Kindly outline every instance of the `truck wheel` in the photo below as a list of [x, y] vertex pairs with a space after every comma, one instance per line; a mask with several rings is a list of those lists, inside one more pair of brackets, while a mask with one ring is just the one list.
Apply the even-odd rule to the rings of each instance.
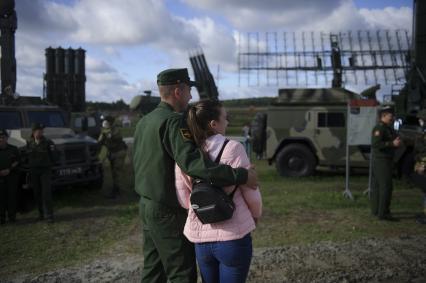
[[307, 146], [300, 144], [291, 144], [284, 147], [278, 154], [276, 158], [276, 167], [278, 171], [281, 176], [296, 177], [301, 177], [313, 175], [316, 165], [316, 161], [315, 157], [312, 152]]

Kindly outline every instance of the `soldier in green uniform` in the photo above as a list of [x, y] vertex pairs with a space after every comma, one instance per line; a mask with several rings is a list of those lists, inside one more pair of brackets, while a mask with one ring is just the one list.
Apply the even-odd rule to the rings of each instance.
[[8, 218], [9, 222], [15, 222], [16, 218], [16, 209], [17, 199], [16, 199], [18, 187], [18, 175], [17, 168], [19, 161], [19, 152], [18, 148], [12, 145], [8, 144], [8, 132], [4, 129], [0, 129], [0, 224], [6, 224], [6, 211]]
[[417, 218], [417, 222], [421, 224], [426, 224], [426, 109], [420, 111], [417, 115], [422, 132], [415, 140], [414, 153], [415, 162], [414, 173], [412, 177], [413, 183], [419, 187], [423, 192], [423, 214]]
[[372, 214], [381, 220], [396, 221], [397, 219], [393, 217], [390, 212], [390, 208], [393, 186], [392, 182], [393, 162], [394, 153], [395, 149], [401, 145], [401, 140], [396, 134], [393, 128], [394, 114], [392, 107], [386, 106], [379, 111], [380, 121], [373, 129], [372, 134], [372, 152], [373, 156], [372, 169], [372, 185], [370, 197], [371, 207]]
[[144, 239], [143, 245], [144, 255], [144, 264], [141, 282], [147, 283], [154, 282], [196, 282], [196, 268], [194, 246], [183, 236], [183, 229], [188, 212], [180, 206], [176, 195], [174, 169], [175, 163], [188, 175], [206, 180], [219, 186], [233, 185], [246, 183], [254, 188], [258, 180], [254, 169], [247, 170], [242, 168], [234, 169], [228, 166], [216, 164], [203, 155], [202, 151], [195, 146], [183, 115], [191, 98], [190, 89], [195, 83], [190, 81], [187, 69], [168, 69], [158, 74], [157, 79], [161, 100], [157, 107], [138, 122], [134, 136], [134, 149], [135, 189], [140, 196], [140, 213], [142, 218]]
[[53, 223], [54, 220], [53, 215], [53, 207], [51, 183], [52, 174], [51, 170], [54, 163], [55, 146], [53, 142], [45, 137], [43, 131], [44, 125], [40, 123], [34, 123], [32, 127], [32, 133], [31, 138], [27, 142], [28, 163], [29, 165], [31, 186], [33, 187], [34, 196], [38, 206], [39, 216], [39, 220], [43, 220], [46, 216], [48, 223]]
[[111, 116], [107, 116], [102, 124], [102, 129], [98, 141], [99, 143], [107, 148], [107, 157], [109, 161], [112, 174], [113, 186], [108, 198], [116, 198], [120, 191], [120, 181], [123, 177], [123, 173], [124, 163], [126, 155], [127, 146], [123, 140], [120, 130], [114, 124], [115, 119]]

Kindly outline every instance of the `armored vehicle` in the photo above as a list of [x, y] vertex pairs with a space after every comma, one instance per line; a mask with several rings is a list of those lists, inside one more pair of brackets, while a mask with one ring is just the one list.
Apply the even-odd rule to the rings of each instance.
[[[253, 150], [258, 153], [266, 153], [266, 157], [270, 164], [275, 163], [278, 171], [282, 176], [291, 176], [295, 177], [312, 175], [317, 166], [338, 167], [344, 167], [346, 158], [346, 126], [347, 104], [348, 99], [359, 99], [360, 95], [342, 88], [305, 89], [279, 89], [279, 95], [274, 102], [270, 105], [265, 113], [258, 113], [252, 123]], [[368, 162], [370, 147], [366, 146], [350, 147], [350, 153], [351, 167], [368, 167]]]
[[102, 184], [103, 174], [102, 167], [97, 157], [98, 147], [97, 141], [85, 135], [77, 135], [69, 126], [69, 115], [58, 107], [45, 104], [44, 105], [39, 97], [21, 97], [8, 104], [0, 104], [0, 127], [9, 130], [9, 142], [19, 148], [22, 152], [23, 160], [21, 167], [23, 185], [27, 180], [27, 175], [28, 169], [25, 158], [25, 154], [26, 140], [30, 139], [31, 131], [31, 125], [36, 122], [44, 124], [46, 127], [44, 131], [46, 136], [54, 142], [56, 150], [56, 159], [52, 174], [52, 185], [56, 186], [80, 183], [89, 183], [98, 186]]

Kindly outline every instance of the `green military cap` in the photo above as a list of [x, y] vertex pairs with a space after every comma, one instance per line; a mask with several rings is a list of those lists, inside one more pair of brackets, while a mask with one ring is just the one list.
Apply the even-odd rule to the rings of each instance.
[[394, 114], [394, 107], [391, 105], [383, 105], [383, 106], [379, 108], [379, 113], [381, 114], [386, 113], [390, 113]]
[[8, 132], [4, 129], [0, 129], [0, 136], [3, 136], [8, 137]]
[[45, 127], [45, 125], [41, 123], [36, 123], [38, 122], [32, 124], [32, 131], [38, 130], [40, 129], [44, 129]]
[[157, 84], [160, 85], [172, 85], [182, 83], [188, 84], [190, 86], [195, 86], [196, 82], [190, 80], [190, 79], [187, 68], [182, 68], [180, 69], [168, 69], [161, 72], [157, 75]]
[[417, 114], [416, 117], [420, 119], [426, 120], [426, 109], [422, 109], [424, 110], [420, 110]]

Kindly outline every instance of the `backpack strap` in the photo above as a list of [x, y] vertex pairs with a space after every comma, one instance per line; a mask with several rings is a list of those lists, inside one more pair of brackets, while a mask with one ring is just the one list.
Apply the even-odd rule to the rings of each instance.
[[[229, 139], [225, 139], [225, 140], [219, 153], [215, 160], [216, 163], [219, 163], [220, 160], [224, 150], [226, 146], [229, 141]], [[236, 185], [234, 189], [229, 195], [232, 200], [233, 197], [235, 192], [238, 187], [238, 185]]]
[[229, 139], [225, 139], [225, 140], [219, 153], [215, 160], [215, 163], [219, 163], [220, 160], [224, 150], [226, 146], [229, 141]]

